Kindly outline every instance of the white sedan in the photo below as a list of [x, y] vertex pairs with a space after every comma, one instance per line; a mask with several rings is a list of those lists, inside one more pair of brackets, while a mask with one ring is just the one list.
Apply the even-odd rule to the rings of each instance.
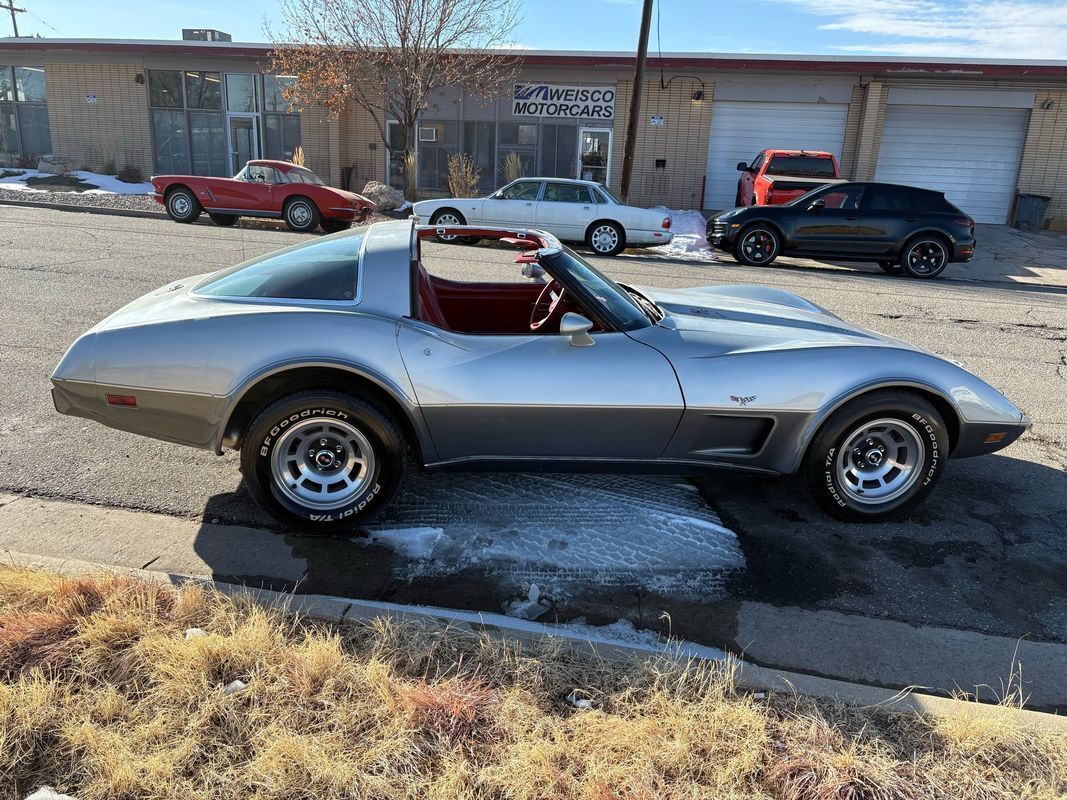
[[413, 209], [420, 223], [445, 226], [463, 225], [520, 226], [546, 230], [561, 240], [585, 243], [599, 255], [615, 255], [628, 246], [652, 246], [670, 243], [672, 238], [670, 217], [660, 212], [624, 205], [602, 184], [589, 181], [552, 178], [523, 178], [512, 182], [485, 198], [452, 198], [428, 200], [415, 203]]

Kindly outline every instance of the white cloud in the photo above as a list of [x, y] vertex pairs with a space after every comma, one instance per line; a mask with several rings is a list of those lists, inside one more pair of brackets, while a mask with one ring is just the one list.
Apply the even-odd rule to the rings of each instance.
[[847, 5], [837, 0], [770, 0], [827, 19], [818, 29], [857, 34], [855, 43], [834, 47], [840, 51], [909, 56], [947, 56], [1034, 59], [1067, 59], [1067, 1], [1037, 2], [1025, 0], [855, 0]]

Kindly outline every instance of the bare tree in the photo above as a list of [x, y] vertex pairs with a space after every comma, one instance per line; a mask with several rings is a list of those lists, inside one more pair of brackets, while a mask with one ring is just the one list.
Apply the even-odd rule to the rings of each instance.
[[[403, 130], [403, 141], [395, 148], [404, 150], [405, 164], [414, 162], [416, 120], [428, 106], [432, 93], [443, 88], [466, 89], [486, 99], [498, 97], [517, 72], [521, 58], [504, 50], [519, 22], [519, 0], [281, 0], [286, 31], [279, 36], [267, 31], [276, 48], [271, 52], [272, 70], [298, 78], [284, 94], [297, 109], [320, 103], [337, 116], [349, 102], [365, 110], [373, 120], [387, 150], [395, 150], [387, 131], [388, 120], [396, 120]], [[405, 180], [408, 199], [416, 199], [416, 170], [408, 168]]]

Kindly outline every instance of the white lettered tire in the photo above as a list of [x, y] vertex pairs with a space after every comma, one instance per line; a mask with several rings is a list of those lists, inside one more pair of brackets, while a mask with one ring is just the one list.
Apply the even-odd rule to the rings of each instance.
[[241, 469], [250, 494], [268, 512], [288, 526], [307, 532], [329, 533], [345, 531], [374, 515], [389, 502], [404, 472], [407, 451], [403, 435], [392, 417], [368, 401], [340, 391], [304, 391], [281, 399], [266, 407], [249, 426], [241, 446]]
[[879, 390], [852, 400], [833, 413], [816, 434], [805, 457], [801, 472], [809, 492], [818, 505], [831, 516], [850, 522], [873, 522], [896, 516], [915, 507], [934, 489], [943, 472], [949, 451], [949, 439], [943, 418], [934, 406], [923, 396], [906, 390]]

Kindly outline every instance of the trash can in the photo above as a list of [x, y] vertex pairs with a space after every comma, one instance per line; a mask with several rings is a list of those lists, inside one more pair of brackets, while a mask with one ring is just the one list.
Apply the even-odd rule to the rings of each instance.
[[1046, 196], [1020, 193], [1017, 198], [1012, 226], [1024, 231], [1037, 230], [1041, 227], [1051, 197]]

